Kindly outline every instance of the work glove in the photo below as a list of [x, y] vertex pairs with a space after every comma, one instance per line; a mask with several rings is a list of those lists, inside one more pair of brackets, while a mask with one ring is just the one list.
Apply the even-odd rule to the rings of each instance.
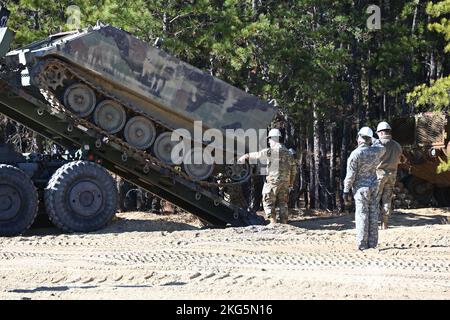
[[245, 154], [244, 155], [240, 157], [237, 161], [238, 164], [244, 164], [247, 159], [247, 156], [249, 155]]
[[347, 208], [351, 207], [352, 201], [350, 194], [350, 193], [347, 192], [343, 194], [344, 203]]

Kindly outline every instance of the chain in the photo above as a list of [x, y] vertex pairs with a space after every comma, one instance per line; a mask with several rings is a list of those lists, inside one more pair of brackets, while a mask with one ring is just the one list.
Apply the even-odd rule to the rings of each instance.
[[40, 88], [41, 92], [52, 108], [65, 115], [72, 120], [74, 124], [82, 126], [93, 131], [120, 146], [121, 150], [126, 150], [126, 155], [133, 155], [139, 159], [139, 161], [146, 162], [145, 167], [149, 162], [155, 166], [161, 167], [182, 178], [196, 184], [206, 187], [221, 187], [238, 186], [248, 181], [252, 175], [250, 173], [245, 179], [235, 182], [224, 182], [218, 183], [203, 181], [194, 181], [189, 175], [158, 159], [145, 151], [137, 149], [116, 136], [110, 134], [86, 120], [78, 116], [63, 106], [63, 105], [51, 90], [44, 76], [44, 66], [55, 65], [79, 80], [83, 82], [104, 96], [130, 109], [136, 113], [150, 119], [162, 126], [168, 128], [167, 125], [160, 121], [151, 117], [131, 104], [124, 101], [110, 93], [106, 92], [102, 87], [93, 83], [81, 75], [72, 68], [68, 66], [64, 63], [56, 59], [49, 59], [42, 65], [37, 73], [35, 80]]

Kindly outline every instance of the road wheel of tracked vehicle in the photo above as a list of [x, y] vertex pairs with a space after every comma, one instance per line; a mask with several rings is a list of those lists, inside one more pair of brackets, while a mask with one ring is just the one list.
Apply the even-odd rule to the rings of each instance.
[[171, 140], [172, 132], [164, 132], [157, 137], [154, 144], [153, 149], [154, 152], [156, 157], [160, 160], [166, 163], [171, 164], [173, 163], [172, 158], [172, 151], [175, 146], [175, 145], [179, 143], [178, 141], [173, 141]]
[[189, 153], [185, 156], [183, 163], [183, 167], [185, 171], [193, 181], [199, 181], [207, 179], [212, 173], [214, 169], [213, 159], [206, 152], [204, 155], [202, 149], [196, 148]]
[[97, 164], [85, 161], [74, 161], [64, 165], [56, 171], [49, 182], [45, 192], [45, 201], [46, 209], [50, 219], [56, 226], [65, 231], [70, 232], [88, 232], [97, 230], [102, 228], [108, 224], [116, 213], [117, 199], [117, 191], [115, 181], [106, 170]]
[[241, 181], [247, 179], [251, 172], [250, 169], [250, 165], [247, 163], [243, 164], [235, 164], [227, 165], [225, 168], [226, 173], [232, 180], [236, 182]]
[[94, 109], [96, 105], [96, 96], [94, 91], [89, 87], [81, 83], [75, 83], [70, 86], [65, 90], [64, 95], [64, 105], [69, 108], [80, 117], [85, 117], [91, 114]]
[[95, 110], [94, 115], [94, 122], [101, 128], [107, 132], [111, 134], [117, 133], [124, 127], [126, 120], [126, 113], [123, 107], [119, 104], [111, 100], [104, 100], [98, 104]]
[[38, 208], [38, 195], [34, 185], [30, 178], [24, 172], [17, 168], [9, 165], [0, 165], [0, 236], [11, 236], [18, 235], [26, 231], [32, 224], [37, 216]]
[[155, 140], [156, 136], [156, 130], [154, 125], [152, 121], [144, 117], [140, 116], [137, 116], [130, 119], [127, 123], [125, 127], [124, 132], [125, 140], [131, 145], [139, 149], [143, 150], [148, 148], [152, 145]]

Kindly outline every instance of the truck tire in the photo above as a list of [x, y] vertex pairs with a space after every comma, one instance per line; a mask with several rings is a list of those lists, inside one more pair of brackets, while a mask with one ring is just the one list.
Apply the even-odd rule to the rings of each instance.
[[12, 236], [19, 235], [26, 231], [33, 224], [38, 212], [38, 194], [34, 185], [29, 176], [19, 169], [10, 165], [0, 164], [0, 236]]
[[64, 165], [57, 170], [51, 178], [45, 191], [45, 200], [46, 210], [50, 219], [57, 227], [66, 232], [89, 232], [98, 230], [106, 226], [112, 219], [116, 213], [117, 205], [117, 189], [115, 181], [107, 171], [99, 165], [92, 162], [84, 161], [74, 161]]

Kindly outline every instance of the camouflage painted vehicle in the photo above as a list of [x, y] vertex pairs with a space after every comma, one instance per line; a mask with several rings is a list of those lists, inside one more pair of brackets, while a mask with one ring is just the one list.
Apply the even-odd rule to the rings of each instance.
[[437, 169], [441, 161], [448, 161], [450, 154], [450, 115], [443, 113], [423, 113], [413, 117], [401, 118], [396, 119], [392, 124], [393, 130], [393, 136], [402, 146], [404, 150], [404, 161], [399, 167], [402, 181], [405, 186], [412, 195], [416, 199], [423, 205], [429, 205], [450, 206], [450, 172], [437, 173]]
[[[126, 32], [111, 26], [99, 24], [85, 30], [57, 34], [9, 52], [14, 35], [8, 28], [0, 27], [0, 112], [52, 141], [66, 150], [77, 150], [78, 160], [66, 162], [53, 173], [37, 180], [27, 178], [21, 161], [10, 163], [0, 152], [0, 172], [3, 182], [0, 186], [0, 236], [24, 233], [36, 216], [37, 201], [36, 190], [43, 195], [42, 203], [53, 223], [61, 229], [70, 232], [82, 232], [98, 230], [110, 222], [116, 211], [117, 189], [114, 185], [112, 173], [193, 214], [208, 225], [223, 226], [244, 226], [263, 223], [264, 219], [249, 211], [245, 206], [225, 199], [225, 191], [232, 189], [241, 194], [240, 187], [250, 176], [252, 169], [248, 164], [229, 163], [225, 164], [207, 162], [191, 164], [183, 158], [181, 162], [173, 163], [171, 154], [176, 142], [171, 141], [173, 130], [182, 129], [181, 136], [194, 146], [193, 151], [202, 150], [213, 140], [222, 139], [235, 142], [216, 147], [214, 152], [226, 154], [232, 160], [245, 150], [248, 137], [246, 130], [255, 129], [265, 132], [275, 114], [275, 107], [163, 52], [157, 48], [150, 46]], [[197, 130], [216, 129], [209, 142], [196, 135]], [[230, 133], [229, 129], [242, 129], [240, 133]], [[193, 125], [197, 121], [201, 121], [201, 128]], [[47, 164], [39, 162], [42, 168]]]
[[[172, 141], [170, 132], [176, 129], [186, 129], [182, 135], [198, 142], [198, 136], [194, 137], [194, 121], [201, 121], [203, 132], [208, 129], [217, 129], [226, 136], [226, 129], [266, 129], [276, 113], [273, 106], [194, 67], [142, 41], [128, 33], [112, 26], [100, 24], [85, 30], [58, 34], [8, 53], [6, 59], [19, 59], [21, 55], [28, 65], [33, 66], [29, 70], [31, 84], [47, 91], [51, 98], [58, 99], [61, 104], [76, 116], [84, 118], [109, 135], [115, 135], [136, 149], [145, 151], [166, 164], [172, 164], [171, 152], [176, 142]], [[183, 170], [193, 180], [204, 180], [212, 176], [213, 172], [227, 175], [235, 181], [245, 179], [250, 173], [249, 166], [243, 165], [216, 166], [216, 171], [212, 164], [183, 164]], [[237, 145], [245, 150], [245, 135], [235, 135], [236, 146], [223, 144], [220, 152], [236, 154]]]

